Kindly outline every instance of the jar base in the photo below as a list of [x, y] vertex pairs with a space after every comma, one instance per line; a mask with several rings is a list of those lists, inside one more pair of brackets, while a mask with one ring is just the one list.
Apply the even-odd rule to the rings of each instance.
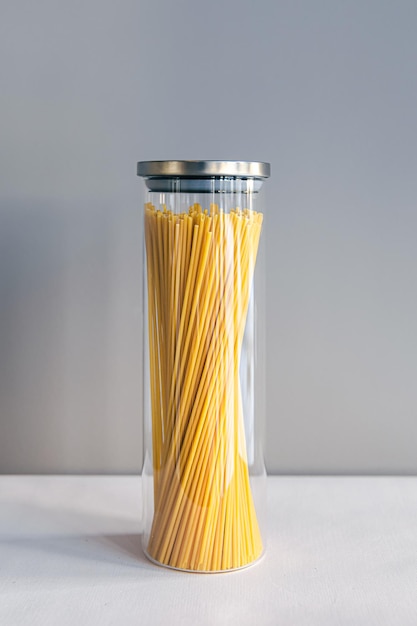
[[239, 567], [224, 569], [216, 570], [188, 569], [176, 567], [161, 562], [152, 557], [146, 549], [142, 549], [147, 559], [155, 565], [164, 568], [172, 570], [186, 573], [205, 574], [218, 574], [229, 573], [243, 570], [249, 568], [258, 564], [263, 560], [265, 554], [265, 550], [262, 550], [261, 554], [255, 560], [248, 563]]

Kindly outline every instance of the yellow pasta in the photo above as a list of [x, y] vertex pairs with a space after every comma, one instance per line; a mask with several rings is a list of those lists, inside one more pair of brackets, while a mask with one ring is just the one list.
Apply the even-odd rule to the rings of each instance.
[[218, 571], [242, 567], [256, 560], [262, 552], [262, 542], [249, 481], [239, 373], [240, 356], [262, 222], [262, 213], [237, 208], [225, 214], [215, 205], [204, 211], [200, 205], [192, 205], [188, 213], [176, 214], [163, 207], [159, 211], [150, 203], [145, 208], [145, 233], [147, 257], [149, 353], [152, 421], [152, 446], [154, 477], [154, 516], [147, 550], [151, 558], [168, 566], [189, 570]]

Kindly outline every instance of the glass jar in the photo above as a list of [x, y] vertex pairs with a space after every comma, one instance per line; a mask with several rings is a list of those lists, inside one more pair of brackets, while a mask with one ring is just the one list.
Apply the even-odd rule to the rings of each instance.
[[268, 163], [235, 161], [149, 161], [138, 163], [137, 173], [145, 180], [144, 227], [144, 454], [142, 477], [143, 495], [143, 548], [148, 557], [159, 564], [188, 571], [217, 572], [245, 567], [262, 557], [265, 543], [266, 474], [263, 453], [265, 398], [264, 288], [263, 217], [261, 188], [264, 179], [271, 175]]

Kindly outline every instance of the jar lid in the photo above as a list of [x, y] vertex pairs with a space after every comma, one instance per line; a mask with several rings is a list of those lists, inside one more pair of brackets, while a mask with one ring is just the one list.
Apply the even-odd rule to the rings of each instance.
[[226, 177], [241, 178], [252, 178], [261, 179], [270, 177], [270, 163], [251, 161], [220, 161], [208, 160], [204, 161], [186, 160], [169, 160], [167, 161], [142, 161], [137, 163], [137, 175], [145, 178], [152, 177], [162, 177], [167, 178], [171, 177], [198, 178]]

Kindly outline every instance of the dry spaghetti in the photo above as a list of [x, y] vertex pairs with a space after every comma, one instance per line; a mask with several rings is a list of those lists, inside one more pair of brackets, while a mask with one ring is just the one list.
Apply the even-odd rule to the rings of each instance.
[[216, 205], [211, 205], [210, 212], [202, 210], [200, 205], [193, 205], [187, 213], [175, 214], [165, 208], [158, 210], [150, 203], [145, 208], [145, 233], [147, 257], [149, 346], [154, 484], [154, 515], [148, 546], [148, 555], [165, 565], [188, 570], [217, 571], [242, 567], [257, 559], [262, 551], [262, 543], [249, 481], [239, 371], [240, 356], [263, 215], [251, 210], [235, 209], [226, 214]]

